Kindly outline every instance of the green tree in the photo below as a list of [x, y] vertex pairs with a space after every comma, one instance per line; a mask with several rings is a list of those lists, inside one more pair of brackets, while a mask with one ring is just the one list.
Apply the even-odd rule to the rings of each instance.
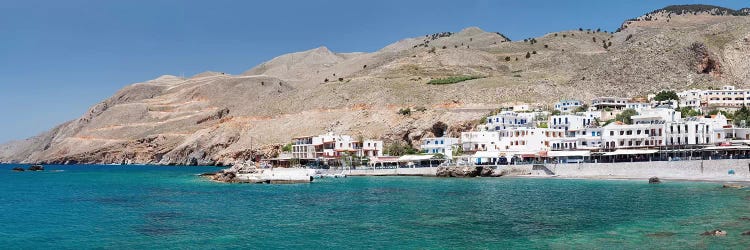
[[633, 124], [632, 117], [633, 116], [638, 114], [636, 110], [632, 109], [627, 109], [623, 111], [620, 114], [616, 115], [615, 120], [620, 121], [626, 124]]
[[558, 110], [554, 110], [549, 114], [554, 115], [560, 115], [561, 113], [562, 112]]
[[733, 119], [734, 115], [733, 113], [728, 112], [720, 110], [713, 110], [709, 112], [708, 115], [716, 115], [720, 113], [728, 119]]
[[656, 95], [654, 98], [655, 101], [662, 101], [673, 100], [677, 101], [680, 99], [679, 98], [675, 92], [670, 90], [668, 91], [662, 91], [656, 94]]
[[683, 118], [690, 117], [698, 116], [701, 115], [701, 112], [692, 108], [693, 107], [683, 107], [678, 110]]
[[574, 111], [574, 113], [584, 112], [588, 111], [589, 107], [588, 104], [584, 104], [582, 105], [577, 107]]
[[454, 146], [453, 149], [452, 155], [455, 156], [459, 156], [463, 154], [463, 148], [460, 146]]
[[407, 116], [411, 115], [411, 108], [408, 108], [404, 109], [400, 109], [398, 112], [398, 114], [402, 115]]
[[527, 59], [531, 57], [531, 55], [528, 51], [527, 54], [526, 53], [525, 58], [527, 58]]
[[282, 151], [285, 152], [291, 152], [292, 150], [292, 143], [289, 143], [287, 144], [282, 147]]
[[434, 135], [436, 137], [441, 137], [445, 135], [445, 133], [448, 129], [448, 125], [442, 122], [443, 121], [438, 121], [431, 127], [431, 131]]
[[402, 156], [408, 154], [413, 154], [417, 153], [417, 150], [408, 145], [403, 143], [399, 141], [395, 141], [388, 145], [388, 147], [384, 150], [391, 156]]
[[[745, 106], [743, 106], [743, 107], [736, 111], [733, 116], [733, 121], [734, 125], [739, 126], [747, 126], [750, 121], [750, 109], [749, 109]], [[744, 125], [743, 123], [744, 120]]]

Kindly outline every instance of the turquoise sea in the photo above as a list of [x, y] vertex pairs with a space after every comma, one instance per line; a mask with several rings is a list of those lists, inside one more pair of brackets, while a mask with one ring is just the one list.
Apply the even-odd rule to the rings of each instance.
[[[109, 248], [113, 249], [266, 248], [340, 249], [347, 248], [405, 249], [444, 248], [492, 248], [618, 249], [687, 248], [745, 249], [750, 247], [750, 236], [740, 236], [742, 232], [750, 230], [750, 190], [722, 189], [720, 183], [668, 182], [651, 186], [645, 181], [627, 181], [499, 178], [453, 179], [408, 177], [354, 177], [339, 179], [323, 179], [309, 184], [275, 185], [222, 184], [204, 180], [195, 174], [218, 170], [212, 167], [90, 166], [46, 166], [46, 172], [11, 172], [12, 165], [0, 165], [0, 245], [4, 249], [52, 249]], [[719, 228], [729, 232], [727, 237], [699, 236], [703, 231]]]

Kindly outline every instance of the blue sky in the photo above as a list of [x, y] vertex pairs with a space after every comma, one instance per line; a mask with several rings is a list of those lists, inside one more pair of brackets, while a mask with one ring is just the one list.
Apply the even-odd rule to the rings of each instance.
[[309, 49], [324, 45], [337, 52], [374, 51], [400, 39], [445, 31], [457, 31], [469, 26], [477, 26], [485, 30], [502, 32], [515, 40], [567, 29], [588, 28], [616, 29], [622, 21], [668, 5], [696, 3], [713, 4], [736, 9], [750, 6], [747, 1], [725, 0], [721, 1], [585, 0], [574, 1], [544, 0], [509, 1], [465, 0], [400, 1], [396, 0], [362, 1], [293, 1], [285, 0], [263, 1], [170, 1], [166, 0], [92, 1], [73, 0], [55, 1], [20, 0], [3, 2], [0, 6], [0, 114], [4, 118], [0, 124], [0, 142], [32, 136], [81, 115], [92, 105], [110, 96], [123, 86], [152, 79], [164, 74], [188, 76], [210, 70], [236, 74], [281, 54]]

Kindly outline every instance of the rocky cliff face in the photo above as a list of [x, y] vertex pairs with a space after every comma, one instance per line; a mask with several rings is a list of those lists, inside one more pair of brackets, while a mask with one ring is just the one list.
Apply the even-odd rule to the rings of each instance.
[[[439, 121], [447, 123], [452, 134], [469, 127], [489, 111], [518, 102], [548, 104], [560, 98], [588, 99], [598, 95], [635, 96], [666, 89], [702, 88], [730, 84], [746, 88], [750, 75], [750, 63], [747, 59], [750, 51], [750, 17], [702, 13], [661, 18], [652, 13], [653, 18], [627, 21], [627, 27], [616, 33], [584, 29], [551, 33], [540, 37], [512, 42], [499, 33], [470, 28], [455, 33], [445, 32], [402, 40], [373, 53], [335, 53], [324, 47], [281, 56], [251, 69], [241, 75], [208, 72], [187, 78], [167, 76], [125, 87], [107, 100], [95, 105], [80, 118], [60, 125], [36, 137], [0, 145], [0, 162], [65, 163], [133, 163], [207, 165], [231, 164], [261, 156], [274, 156], [291, 137], [320, 134], [329, 131], [382, 139], [388, 142], [398, 140], [417, 144], [422, 137], [431, 136], [430, 127]], [[428, 85], [431, 79], [469, 74], [481, 78], [448, 85]], [[410, 116], [399, 115], [397, 110], [408, 107], [413, 110]]]

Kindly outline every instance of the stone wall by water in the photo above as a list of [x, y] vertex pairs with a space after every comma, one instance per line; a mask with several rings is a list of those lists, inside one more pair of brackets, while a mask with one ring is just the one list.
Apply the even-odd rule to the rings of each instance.
[[[548, 164], [547, 168], [557, 176], [566, 177], [603, 177], [607, 176], [620, 177], [645, 178], [652, 176], [656, 176], [666, 178], [702, 179], [720, 178], [750, 178], [750, 159], [733, 159], [729, 160], [715, 160], [671, 161], [642, 162], [622, 163], [593, 163], [571, 164]], [[537, 175], [545, 175], [539, 171], [532, 171]], [[532, 166], [512, 166], [515, 167], [525, 167], [531, 170]], [[728, 173], [733, 170], [734, 176]]]
[[[730, 160], [711, 160], [635, 162], [613, 163], [549, 164], [544, 167], [529, 165], [510, 165], [500, 166], [496, 169], [505, 172], [504, 176], [554, 176], [574, 178], [648, 178], [654, 176], [662, 178], [708, 180], [727, 180], [750, 181], [750, 159], [732, 159]], [[343, 173], [352, 176], [436, 176], [437, 168], [427, 168], [367, 169], [344, 170]], [[341, 170], [328, 170], [324, 173], [342, 173]], [[730, 172], [734, 172], [733, 176]]]

